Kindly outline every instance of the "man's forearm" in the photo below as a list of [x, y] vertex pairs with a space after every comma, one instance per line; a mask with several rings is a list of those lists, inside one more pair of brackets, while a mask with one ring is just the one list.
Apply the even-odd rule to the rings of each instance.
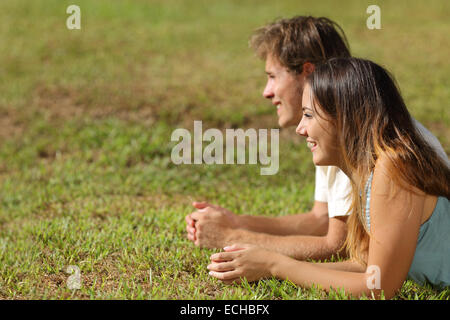
[[309, 235], [322, 236], [326, 234], [328, 229], [328, 216], [319, 216], [312, 212], [307, 212], [309, 213], [278, 217], [269, 217], [245, 215], [237, 216], [242, 226], [241, 228], [250, 231], [261, 233], [265, 233], [273, 235], [281, 235], [285, 236], [290, 235]]
[[254, 244], [269, 250], [277, 252], [291, 257], [298, 260], [315, 259], [317, 260], [330, 258], [332, 255], [337, 253], [340, 248], [340, 243], [333, 244], [329, 242], [325, 236], [305, 236], [301, 235], [289, 236], [279, 236], [253, 232], [248, 230], [238, 229], [239, 230], [234, 230], [227, 236], [226, 245], [231, 245], [235, 243], [243, 243]]

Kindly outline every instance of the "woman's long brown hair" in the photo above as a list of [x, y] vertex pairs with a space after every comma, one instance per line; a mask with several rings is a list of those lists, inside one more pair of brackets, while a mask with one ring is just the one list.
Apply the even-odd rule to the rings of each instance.
[[450, 199], [450, 169], [448, 165], [423, 138], [416, 128], [392, 76], [382, 67], [370, 61], [356, 58], [334, 58], [318, 66], [307, 80], [311, 88], [313, 103], [326, 113], [327, 118], [331, 118], [336, 127], [342, 156], [345, 165], [352, 174], [352, 198], [351, 213], [348, 222], [348, 235], [344, 245], [351, 258], [363, 261], [361, 254], [367, 252], [369, 239], [363, 203], [366, 198], [364, 187], [370, 174], [374, 169], [376, 161], [381, 157], [388, 160], [390, 169], [390, 177], [395, 184], [413, 191], [418, 189], [429, 195], [442, 196]]

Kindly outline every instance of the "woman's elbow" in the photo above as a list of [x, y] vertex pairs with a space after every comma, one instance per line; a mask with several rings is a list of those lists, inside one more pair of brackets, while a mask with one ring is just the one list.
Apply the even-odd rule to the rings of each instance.
[[368, 266], [365, 273], [365, 278], [366, 286], [365, 295], [370, 298], [379, 299], [384, 299], [388, 300], [393, 298], [398, 292], [401, 289], [403, 281], [400, 281], [396, 279], [387, 279], [382, 277], [379, 268], [376, 266]]

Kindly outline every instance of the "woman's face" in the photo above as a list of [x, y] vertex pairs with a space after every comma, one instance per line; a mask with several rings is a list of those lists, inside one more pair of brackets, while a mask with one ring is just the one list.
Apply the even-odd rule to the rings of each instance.
[[[340, 151], [338, 145], [337, 133], [334, 120], [327, 116], [320, 106], [313, 106], [311, 96], [311, 90], [309, 84], [306, 84], [303, 91], [302, 102], [302, 106], [303, 116], [296, 130], [298, 134], [306, 137], [307, 144], [313, 155], [313, 161], [315, 165], [326, 166], [339, 166], [340, 162]], [[317, 114], [318, 111], [320, 115]]]

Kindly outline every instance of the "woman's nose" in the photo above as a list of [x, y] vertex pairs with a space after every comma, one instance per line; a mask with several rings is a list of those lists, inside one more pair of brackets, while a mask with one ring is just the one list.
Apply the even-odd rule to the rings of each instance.
[[307, 133], [306, 128], [303, 123], [303, 116], [302, 119], [298, 125], [296, 129], [296, 133], [299, 135], [303, 136], [307, 136]]

